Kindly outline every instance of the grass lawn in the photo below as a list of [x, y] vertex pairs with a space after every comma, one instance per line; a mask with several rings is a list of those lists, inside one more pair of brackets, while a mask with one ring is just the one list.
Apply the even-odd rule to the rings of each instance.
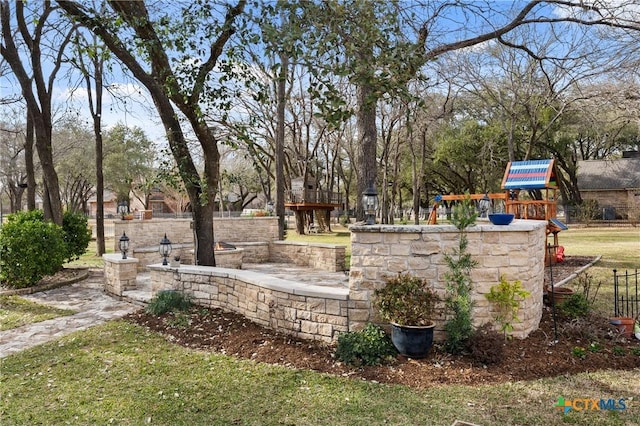
[[[602, 255], [601, 259], [586, 272], [592, 279], [593, 284], [601, 283], [595, 308], [606, 315], [613, 315], [613, 269], [617, 269], [619, 273], [626, 271], [630, 273], [640, 268], [640, 228], [627, 227], [623, 228], [572, 228], [559, 234], [559, 244], [565, 247], [565, 255], [570, 256], [591, 256]], [[574, 280], [573, 285], [577, 285], [580, 280]]]
[[[83, 255], [78, 259], [64, 265], [65, 267], [86, 268], [101, 268], [105, 265], [101, 256], [97, 256], [97, 245], [95, 240], [91, 240], [87, 249]], [[108, 238], [105, 242], [106, 253], [113, 253], [113, 238]]]
[[60, 316], [73, 315], [74, 311], [65, 309], [61, 309], [49, 306], [39, 304], [18, 296], [12, 296], [0, 295], [0, 331], [16, 328], [24, 325], [43, 321]]
[[[198, 425], [334, 425], [451, 425], [456, 418], [482, 425], [640, 425], [640, 371], [603, 371], [524, 382], [471, 386], [441, 386], [423, 390], [367, 382], [239, 360], [224, 355], [201, 352], [173, 345], [160, 336], [123, 321], [113, 321], [4, 358], [0, 364], [0, 424], [5, 425], [41, 424]], [[559, 235], [567, 255], [603, 255], [602, 260], [588, 272], [604, 283], [598, 299], [607, 300], [611, 284], [611, 269], [640, 268], [640, 230], [636, 228], [606, 229], [571, 229]], [[564, 415], [554, 406], [562, 395], [566, 400], [589, 399], [624, 399], [627, 409], [615, 411], [573, 410]], [[348, 235], [339, 231], [334, 235], [289, 236], [288, 238], [348, 244]]]
[[[448, 386], [422, 390], [373, 383], [239, 360], [226, 356], [195, 351], [171, 344], [158, 335], [122, 321], [114, 321], [5, 358], [0, 366], [2, 398], [0, 417], [3, 425], [44, 424], [195, 425], [222, 425], [231, 424], [254, 425], [363, 425], [382, 424], [405, 425], [451, 425], [456, 418], [484, 425], [529, 425], [578, 424], [623, 425], [640, 424], [640, 383], [637, 379], [639, 372], [601, 372], [527, 382], [518, 382], [489, 386]], [[625, 399], [628, 408], [623, 411], [574, 411], [565, 416], [554, 406], [560, 394], [567, 399], [588, 398]]]

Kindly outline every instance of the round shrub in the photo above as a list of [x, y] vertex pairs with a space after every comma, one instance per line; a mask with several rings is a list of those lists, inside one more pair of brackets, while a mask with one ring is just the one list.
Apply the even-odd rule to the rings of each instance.
[[369, 322], [363, 330], [343, 333], [339, 335], [335, 354], [337, 359], [348, 364], [357, 366], [364, 365], [377, 365], [381, 363], [386, 359], [396, 354], [396, 350], [388, 335], [379, 327]]
[[29, 212], [21, 212], [9, 215], [7, 223], [3, 225], [0, 231], [0, 280], [6, 286], [13, 288], [23, 288], [33, 286], [45, 276], [53, 274], [61, 269], [67, 252], [63, 229], [51, 222], [45, 222], [41, 211], [31, 211]]
[[573, 319], [580, 318], [587, 316], [591, 310], [591, 305], [589, 301], [584, 294], [580, 293], [575, 293], [570, 296], [562, 303], [559, 306], [559, 310], [564, 314]]
[[91, 231], [88, 226], [88, 222], [86, 216], [81, 213], [66, 211], [63, 216], [63, 224], [62, 228], [64, 232], [64, 237], [67, 247], [66, 261], [69, 262], [77, 259], [85, 253], [91, 239]]

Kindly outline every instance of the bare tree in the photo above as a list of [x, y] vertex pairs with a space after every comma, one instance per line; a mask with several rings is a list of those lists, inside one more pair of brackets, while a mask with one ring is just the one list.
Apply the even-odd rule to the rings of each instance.
[[87, 94], [87, 102], [93, 126], [95, 157], [95, 172], [96, 176], [95, 183], [96, 205], [96, 233], [97, 255], [100, 256], [106, 252], [106, 248], [104, 232], [104, 188], [103, 155], [102, 120], [103, 108], [104, 78], [105, 63], [108, 57], [108, 52], [94, 34], [89, 39], [78, 30], [73, 40], [76, 53], [71, 61], [80, 72]]
[[[19, 84], [27, 106], [27, 110], [35, 132], [35, 143], [43, 174], [43, 204], [45, 218], [61, 226], [63, 214], [58, 178], [54, 165], [51, 145], [53, 85], [64, 58], [63, 53], [71, 38], [73, 26], [64, 21], [50, 2], [34, 3], [33, 10], [25, 9], [25, 2], [15, 2], [12, 7], [8, 0], [3, 0], [0, 9], [0, 20], [2, 24], [2, 43], [0, 47], [0, 53], [9, 65]], [[50, 74], [46, 78], [43, 60], [50, 61], [52, 66]], [[33, 185], [31, 179], [28, 184]]]
[[[224, 47], [236, 30], [234, 24], [238, 16], [242, 14], [246, 1], [240, 0], [236, 5], [227, 7], [219, 22], [206, 21], [203, 17], [212, 12], [208, 5], [188, 5], [181, 15], [179, 22], [172, 19], [175, 15], [160, 10], [161, 19], [157, 21], [152, 18], [145, 2], [130, 2], [108, 1], [110, 8], [121, 22], [121, 26], [113, 26], [114, 16], [108, 17], [74, 2], [59, 1], [60, 6], [68, 13], [101, 38], [111, 51], [149, 91], [165, 128], [170, 147], [191, 202], [196, 236], [196, 263], [215, 266], [213, 247], [213, 212], [219, 176], [219, 156], [217, 141], [202, 112], [202, 102], [221, 100], [218, 96], [207, 91], [209, 78], [224, 53]], [[192, 157], [176, 108], [182, 113], [197, 138], [204, 157], [204, 175], [202, 179]], [[170, 40], [166, 37], [168, 33], [159, 34], [157, 28], [163, 24], [173, 25], [170, 36], [175, 36]], [[210, 43], [205, 50], [201, 48], [202, 39], [197, 39], [204, 31]], [[176, 68], [171, 59], [172, 54], [182, 55], [184, 61], [180, 61]], [[186, 57], [193, 58], [194, 53], [202, 53], [200, 60], [188, 62]], [[196, 50], [186, 53], [187, 46], [192, 46]], [[139, 55], [140, 50], [145, 51], [144, 55]]]

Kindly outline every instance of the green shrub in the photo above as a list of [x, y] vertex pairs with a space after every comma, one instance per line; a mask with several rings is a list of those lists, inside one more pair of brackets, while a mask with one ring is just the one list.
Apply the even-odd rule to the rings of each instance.
[[562, 303], [558, 307], [561, 313], [573, 319], [580, 318], [587, 316], [591, 310], [591, 305], [587, 298], [584, 294], [580, 293], [575, 293], [570, 296]]
[[8, 216], [8, 221], [2, 227], [0, 231], [0, 279], [4, 285], [13, 288], [23, 288], [33, 286], [45, 276], [54, 274], [62, 268], [67, 251], [62, 228], [50, 222], [45, 222], [41, 211], [18, 212]]
[[406, 273], [391, 277], [386, 277], [386, 285], [382, 288], [375, 290], [373, 304], [379, 312], [382, 319], [401, 325], [410, 326], [420, 326], [432, 324], [434, 319], [436, 304], [440, 299], [436, 292], [430, 287], [427, 280]]
[[63, 225], [64, 237], [67, 247], [66, 262], [75, 260], [85, 253], [91, 239], [91, 231], [88, 226], [88, 222], [86, 216], [81, 213], [66, 211], [63, 216]]
[[35, 221], [44, 222], [44, 212], [41, 210], [31, 210], [29, 211], [21, 211], [7, 216], [7, 222], [10, 223], [14, 222], [17, 223], [22, 223], [31, 222]]
[[582, 359], [585, 359], [587, 355], [585, 348], [577, 346], [575, 346], [572, 350], [571, 352], [574, 357]]
[[612, 348], [612, 353], [616, 356], [625, 356], [626, 354], [626, 349], [623, 347], [620, 346], [616, 346]]
[[467, 341], [473, 333], [472, 315], [473, 303], [471, 295], [472, 282], [471, 277], [471, 270], [478, 265], [468, 251], [468, 239], [466, 235], [466, 228], [473, 225], [477, 216], [472, 201], [468, 197], [453, 208], [452, 224], [459, 230], [459, 240], [458, 247], [453, 249], [451, 253], [445, 253], [444, 258], [449, 270], [445, 275], [447, 294], [445, 301], [445, 309], [450, 319], [445, 323], [445, 329], [447, 336], [445, 343], [445, 348], [449, 353], [456, 354], [463, 352], [467, 345]]
[[335, 354], [337, 359], [351, 365], [376, 365], [380, 364], [386, 359], [396, 354], [396, 350], [388, 336], [383, 329], [369, 322], [363, 330], [344, 333], [340, 334], [338, 338], [337, 348]]
[[188, 309], [191, 305], [189, 298], [182, 293], [174, 290], [163, 290], [158, 292], [156, 296], [152, 298], [146, 308], [146, 312], [147, 312], [153, 315], [159, 315], [173, 311], [183, 311]]
[[501, 330], [504, 334], [505, 339], [510, 336], [509, 332], [513, 331], [513, 324], [520, 321], [517, 315], [520, 306], [520, 302], [530, 295], [531, 293], [522, 288], [522, 282], [518, 280], [509, 283], [504, 275], [501, 275], [499, 284], [492, 286], [489, 293], [485, 295], [488, 301], [492, 303], [497, 309], [497, 313], [495, 319], [501, 326]]

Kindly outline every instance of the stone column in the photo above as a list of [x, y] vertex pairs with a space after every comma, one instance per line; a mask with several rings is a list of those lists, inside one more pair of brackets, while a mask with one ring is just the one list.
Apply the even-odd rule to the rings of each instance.
[[104, 266], [104, 278], [105, 276], [104, 290], [109, 294], [121, 297], [124, 291], [130, 290], [134, 290], [136, 287], [137, 265], [139, 261], [135, 258], [122, 259], [122, 254], [103, 254]]

